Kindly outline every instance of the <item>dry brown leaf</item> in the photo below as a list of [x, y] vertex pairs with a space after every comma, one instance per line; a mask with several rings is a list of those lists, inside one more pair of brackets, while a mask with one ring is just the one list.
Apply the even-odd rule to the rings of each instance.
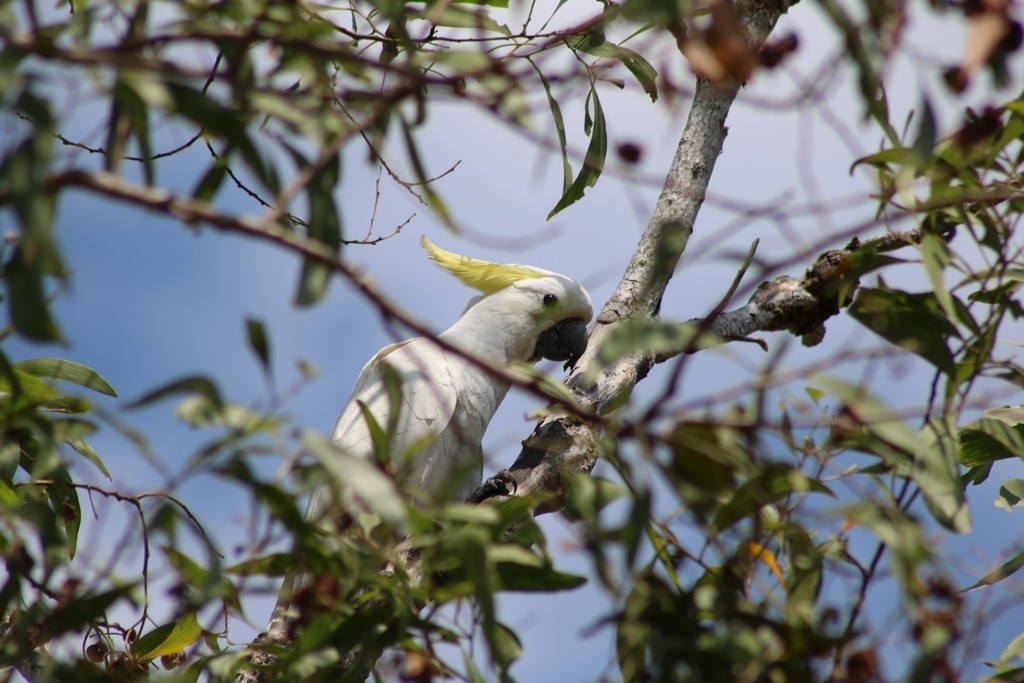
[[706, 28], [686, 31], [682, 29], [672, 30], [681, 51], [696, 74], [717, 83], [729, 80], [745, 82], [760, 64], [757, 53], [752, 49], [731, 3], [726, 0], [714, 0], [708, 7], [711, 21]]
[[945, 76], [947, 84], [956, 92], [962, 92], [968, 85], [974, 74], [982, 67], [988, 63], [1003, 41], [1010, 35], [1013, 25], [1008, 15], [1010, 4], [1008, 0], [982, 0], [969, 4], [965, 10], [968, 16], [969, 27], [965, 54], [959, 66], [948, 71]]

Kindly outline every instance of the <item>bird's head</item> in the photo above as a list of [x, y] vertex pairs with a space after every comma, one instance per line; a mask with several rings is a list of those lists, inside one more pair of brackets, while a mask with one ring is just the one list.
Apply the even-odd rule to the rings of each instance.
[[567, 362], [567, 366], [572, 367], [585, 350], [587, 342], [586, 326], [594, 314], [589, 294], [581, 285], [566, 276], [535, 267], [512, 264], [499, 264], [463, 256], [439, 248], [424, 237], [420, 240], [430, 258], [465, 284], [480, 292], [481, 296], [471, 301], [467, 310], [486, 301], [491, 309], [510, 324], [525, 320], [529, 322], [529, 331], [525, 336], [532, 344], [525, 354], [526, 359], [532, 362], [542, 358]]

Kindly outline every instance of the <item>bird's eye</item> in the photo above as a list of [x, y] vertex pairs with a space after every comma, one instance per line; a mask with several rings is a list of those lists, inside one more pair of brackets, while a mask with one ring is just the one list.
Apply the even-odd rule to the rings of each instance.
[[543, 300], [544, 306], [549, 308], [554, 306], [557, 304], [558, 300], [557, 296], [549, 293], [544, 295]]

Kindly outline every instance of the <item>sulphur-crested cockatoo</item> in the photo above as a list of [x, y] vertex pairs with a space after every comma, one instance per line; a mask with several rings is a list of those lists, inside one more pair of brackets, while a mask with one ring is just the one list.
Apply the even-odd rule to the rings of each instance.
[[[332, 442], [345, 453], [366, 457], [374, 456], [373, 438], [364, 411], [368, 411], [389, 436], [389, 453], [399, 490], [415, 496], [424, 495], [429, 502], [464, 499], [481, 484], [482, 460], [481, 444], [485, 430], [509, 388], [509, 383], [489, 372], [479, 363], [505, 369], [512, 361], [535, 362], [542, 358], [575, 362], [586, 346], [586, 325], [592, 317], [592, 302], [586, 290], [568, 277], [535, 267], [493, 263], [454, 254], [435, 246], [424, 236], [421, 241], [430, 258], [465, 284], [480, 292], [469, 304], [457, 322], [437, 337], [465, 354], [442, 348], [433, 339], [423, 337], [392, 344], [379, 351], [363, 368], [333, 430]], [[396, 415], [382, 369], [385, 363], [400, 383], [401, 400]], [[322, 514], [325, 501], [313, 500], [309, 512], [313, 520]]]
[[[462, 256], [440, 249], [424, 237], [421, 241], [432, 261], [481, 294], [472, 299], [457, 322], [437, 336], [460, 353], [443, 347], [430, 338], [416, 338], [386, 346], [370, 359], [362, 370], [334, 428], [331, 441], [341, 452], [361, 458], [375, 458], [374, 432], [387, 434], [388, 458], [398, 491], [415, 502], [462, 501], [481, 484], [483, 461], [481, 443], [487, 426], [511, 386], [481, 365], [505, 369], [513, 361], [533, 363], [543, 358], [574, 363], [586, 348], [586, 325], [592, 317], [592, 304], [586, 289], [568, 277], [535, 267], [493, 263]], [[312, 497], [307, 511], [308, 519], [324, 523], [334, 518], [331, 490], [322, 486]], [[279, 610], [287, 606], [288, 580], [277, 605]], [[373, 415], [373, 427], [366, 413]]]

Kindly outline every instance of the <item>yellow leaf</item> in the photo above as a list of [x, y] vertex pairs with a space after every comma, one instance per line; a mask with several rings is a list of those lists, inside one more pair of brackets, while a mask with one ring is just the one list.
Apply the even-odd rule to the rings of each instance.
[[773, 552], [769, 549], [755, 542], [748, 542], [743, 544], [753, 559], [762, 561], [773, 573], [785, 591], [786, 585], [785, 578], [780, 566]]
[[203, 635], [203, 630], [197, 620], [195, 613], [189, 613], [184, 615], [174, 623], [164, 625], [146, 634], [134, 643], [131, 649], [132, 653], [137, 659], [145, 661], [180, 652], [198, 640]]

